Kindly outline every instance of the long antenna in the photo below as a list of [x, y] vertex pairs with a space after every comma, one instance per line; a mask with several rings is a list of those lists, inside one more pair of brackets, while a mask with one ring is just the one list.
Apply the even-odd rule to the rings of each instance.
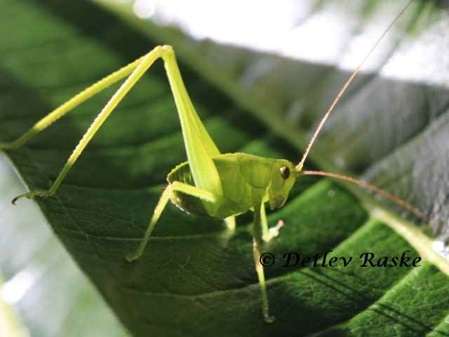
[[352, 177], [331, 172], [319, 171], [309, 171], [307, 170], [300, 173], [302, 175], [309, 175], [330, 177], [331, 178], [348, 182], [357, 185], [361, 187], [372, 191], [376, 193], [384, 198], [409, 211], [417, 216], [426, 222], [430, 219], [420, 210], [416, 207], [410, 204], [396, 196], [385, 191], [374, 185], [358, 179]]
[[400, 12], [390, 24], [387, 28], [379, 38], [370, 50], [351, 75], [344, 85], [335, 98], [327, 111], [322, 118], [313, 135], [310, 140], [302, 157], [300, 161], [296, 166], [297, 171], [301, 171], [302, 170], [304, 163], [316, 139], [324, 125], [342, 96], [346, 91], [358, 73], [365, 62], [389, 31], [393, 25], [397, 22], [400, 17], [406, 10], [409, 7], [413, 0], [410, 0], [404, 8]]

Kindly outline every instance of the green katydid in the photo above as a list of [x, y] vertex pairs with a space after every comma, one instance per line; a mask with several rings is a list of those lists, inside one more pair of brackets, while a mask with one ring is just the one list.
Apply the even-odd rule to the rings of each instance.
[[422, 217], [421, 213], [417, 209], [398, 198], [372, 185], [350, 177], [328, 172], [303, 170], [304, 163], [320, 131], [341, 97], [355, 77], [362, 65], [397, 19], [407, 7], [405, 7], [378, 40], [344, 85], [321, 120], [308, 145], [300, 162], [296, 165], [287, 160], [267, 158], [241, 153], [221, 154], [211, 137], [203, 125], [191, 101], [183, 82], [172, 47], [166, 45], [156, 47], [147, 54], [99, 81], [78, 94], [37, 122], [29, 131], [11, 143], [0, 144], [0, 149], [8, 150], [19, 147], [73, 109], [101, 91], [127, 76], [127, 78], [98, 115], [86, 132], [49, 189], [28, 192], [15, 198], [13, 204], [18, 198], [50, 197], [54, 195], [66, 176], [88, 144], [105, 121], [120, 102], [158, 58], [163, 60], [180, 119], [185, 147], [187, 154], [187, 161], [176, 166], [167, 176], [168, 184], [158, 202], [144, 236], [135, 252], [126, 258], [130, 261], [137, 259], [142, 255], [153, 230], [169, 200], [178, 207], [193, 214], [204, 215], [225, 220], [230, 229], [235, 226], [235, 216], [251, 210], [254, 214], [253, 227], [253, 252], [255, 267], [262, 294], [262, 311], [265, 321], [271, 322], [275, 319], [270, 315], [264, 271], [259, 259], [262, 243], [271, 239], [277, 235], [282, 222], [269, 229], [266, 216], [265, 203], [272, 209], [283, 206], [296, 179], [302, 175], [322, 175], [356, 184], [374, 191], [404, 208]]

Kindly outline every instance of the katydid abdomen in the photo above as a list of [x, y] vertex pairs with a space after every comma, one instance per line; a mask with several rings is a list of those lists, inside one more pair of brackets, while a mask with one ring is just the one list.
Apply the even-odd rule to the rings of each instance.
[[[287, 160], [266, 158], [243, 153], [230, 153], [216, 156], [212, 158], [218, 172], [223, 188], [223, 193], [215, 203], [210, 203], [179, 191], [173, 191], [170, 197], [171, 201], [179, 208], [189, 213], [201, 216], [208, 216], [221, 219], [238, 215], [254, 208], [254, 205], [268, 202], [271, 209], [281, 207], [287, 199], [288, 194], [296, 179], [297, 174], [293, 164]], [[167, 181], [171, 184], [176, 181], [196, 187], [188, 160], [175, 167], [167, 176]], [[210, 204], [206, 208], [205, 203]]]

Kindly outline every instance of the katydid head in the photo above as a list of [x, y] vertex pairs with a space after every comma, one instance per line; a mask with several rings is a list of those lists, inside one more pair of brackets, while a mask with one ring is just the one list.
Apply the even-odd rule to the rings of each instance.
[[279, 208], [283, 206], [288, 197], [290, 191], [296, 181], [298, 174], [294, 164], [286, 160], [281, 159], [277, 160], [273, 168], [270, 187], [269, 186], [268, 193], [269, 199], [268, 201], [271, 209]]

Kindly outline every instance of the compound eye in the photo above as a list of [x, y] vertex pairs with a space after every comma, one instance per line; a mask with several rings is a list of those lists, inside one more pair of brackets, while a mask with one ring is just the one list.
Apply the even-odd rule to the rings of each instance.
[[280, 166], [280, 171], [281, 177], [285, 180], [287, 180], [289, 178], [290, 174], [290, 169], [286, 166], [282, 166], [281, 168]]

